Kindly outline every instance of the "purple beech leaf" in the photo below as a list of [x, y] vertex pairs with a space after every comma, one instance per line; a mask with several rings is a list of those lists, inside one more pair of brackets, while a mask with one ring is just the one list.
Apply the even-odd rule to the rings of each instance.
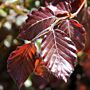
[[28, 44], [25, 44], [21, 46], [19, 46], [16, 50], [11, 53], [8, 59], [7, 64], [7, 68], [10, 75], [14, 80], [19, 87], [21, 87], [30, 74], [33, 72], [35, 59], [36, 51], [36, 46], [35, 48], [34, 44], [30, 44], [32, 43]]
[[86, 33], [84, 27], [77, 21], [72, 19], [70, 20], [66, 19], [68, 20], [62, 20], [58, 26], [60, 30], [64, 31], [71, 39], [74, 43], [76, 46], [76, 47], [79, 51], [83, 49], [85, 46]]
[[[7, 64], [8, 71], [11, 77], [12, 77], [19, 87], [21, 87], [25, 81], [32, 72], [34, 72], [38, 75], [44, 76], [46, 68], [47, 68], [47, 70], [57, 77], [57, 78], [62, 79], [66, 82], [71, 73], [73, 72], [75, 64], [77, 60], [77, 54], [76, 56], [77, 51], [81, 50], [84, 48], [85, 44], [85, 40], [86, 34], [85, 30], [81, 24], [78, 21], [71, 19], [70, 15], [72, 11], [74, 14], [78, 9], [84, 0], [79, 0], [80, 4], [75, 5], [78, 0], [55, 0], [48, 0], [52, 3], [47, 4], [47, 6], [46, 7], [42, 7], [37, 10], [33, 11], [29, 14], [28, 13], [28, 17], [25, 23], [22, 25], [20, 33], [18, 37], [22, 39], [29, 40], [35, 40], [41, 37], [42, 36], [44, 36], [41, 46], [41, 57], [39, 58], [34, 58], [37, 56], [36, 53], [36, 48], [34, 44], [30, 43], [31, 44], [26, 44], [17, 48], [14, 52], [11, 53], [8, 59]], [[75, 6], [75, 9], [72, 8]], [[43, 67], [44, 65], [45, 67]], [[45, 68], [45, 70], [43, 69]]]
[[38, 10], [36, 10], [31, 13], [28, 15], [28, 19], [27, 19], [25, 24], [21, 27], [21, 31], [18, 37], [23, 39], [30, 40], [35, 39], [33, 38], [38, 38], [39, 37], [38, 34], [41, 33], [40, 35], [41, 35], [45, 32], [47, 31], [50, 26], [55, 20], [56, 17], [55, 17], [53, 13], [49, 8], [42, 7]]
[[48, 70], [54, 74], [57, 78], [61, 78], [62, 79], [66, 82], [67, 81], [67, 77], [69, 77], [71, 73], [72, 73], [74, 69], [74, 65], [76, 61], [77, 57], [76, 52], [76, 48], [74, 44], [71, 40], [64, 32], [59, 29], [52, 29], [46, 36], [43, 40], [41, 47], [41, 55], [43, 59]]
[[42, 7], [37, 10], [34, 11], [28, 15], [28, 18], [21, 28], [21, 31], [18, 37], [24, 39], [29, 40], [36, 39], [40, 37], [46, 33], [57, 18], [60, 17], [67, 16], [69, 11], [70, 11], [69, 4], [66, 2], [60, 2], [60, 3], [56, 5], [58, 6], [55, 6], [51, 4], [45, 7]]

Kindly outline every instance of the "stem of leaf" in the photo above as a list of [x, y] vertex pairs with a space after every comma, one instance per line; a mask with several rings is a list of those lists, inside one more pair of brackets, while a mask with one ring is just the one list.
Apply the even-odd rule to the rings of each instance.
[[59, 21], [69, 18], [69, 16], [64, 16], [66, 17], [57, 18], [55, 22], [51, 25], [51, 28], [53, 28]]
[[76, 12], [70, 15], [70, 18], [74, 18], [76, 15], [77, 17], [77, 15], [85, 4], [87, 0], [84, 0], [80, 7], [79, 8]]

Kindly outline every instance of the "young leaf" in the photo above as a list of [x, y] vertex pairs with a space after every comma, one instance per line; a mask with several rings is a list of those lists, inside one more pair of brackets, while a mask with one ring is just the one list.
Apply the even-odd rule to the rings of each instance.
[[59, 29], [52, 29], [54, 30], [50, 31], [44, 39], [41, 46], [41, 51], [42, 49], [41, 55], [43, 58], [45, 63], [48, 70], [53, 73], [56, 77], [64, 79], [64, 81], [67, 81], [67, 77], [69, 77], [72, 72], [74, 68], [74, 64], [76, 61], [77, 56], [76, 53], [76, 48], [71, 40], [64, 32]]
[[39, 59], [36, 59], [34, 73], [35, 71], [35, 74], [42, 76], [43, 76], [44, 72], [44, 66], [43, 68], [44, 64], [44, 63], [42, 59], [41, 58], [37, 58]]
[[8, 59], [7, 64], [7, 68], [10, 75], [12, 77], [19, 87], [21, 87], [26, 79], [27, 79], [29, 75], [33, 72], [35, 59], [36, 51], [36, 46], [35, 48], [34, 44], [30, 44], [32, 43], [28, 44], [25, 44], [21, 46], [19, 46], [16, 50], [11, 53]]
[[59, 25], [59, 29], [63, 31], [69, 36], [76, 46], [78, 50], [82, 50], [85, 46], [85, 42], [86, 34], [84, 27], [77, 21], [72, 19], [70, 20], [66, 19], [68, 20], [62, 20]]

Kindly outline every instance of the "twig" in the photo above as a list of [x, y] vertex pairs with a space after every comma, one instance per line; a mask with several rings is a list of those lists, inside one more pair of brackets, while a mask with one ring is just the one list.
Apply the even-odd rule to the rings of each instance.
[[70, 18], [74, 18], [76, 15], [77, 17], [77, 15], [83, 7], [85, 4], [87, 0], [84, 0], [80, 7], [79, 8], [75, 13], [71, 14], [70, 13]]

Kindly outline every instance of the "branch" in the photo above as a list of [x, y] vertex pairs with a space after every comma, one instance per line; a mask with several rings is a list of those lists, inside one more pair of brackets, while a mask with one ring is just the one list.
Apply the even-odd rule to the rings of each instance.
[[84, 0], [82, 4], [81, 4], [79, 8], [75, 13], [71, 14], [70, 13], [70, 18], [74, 18], [76, 15], [77, 17], [77, 15], [83, 7], [85, 4], [87, 0]]

